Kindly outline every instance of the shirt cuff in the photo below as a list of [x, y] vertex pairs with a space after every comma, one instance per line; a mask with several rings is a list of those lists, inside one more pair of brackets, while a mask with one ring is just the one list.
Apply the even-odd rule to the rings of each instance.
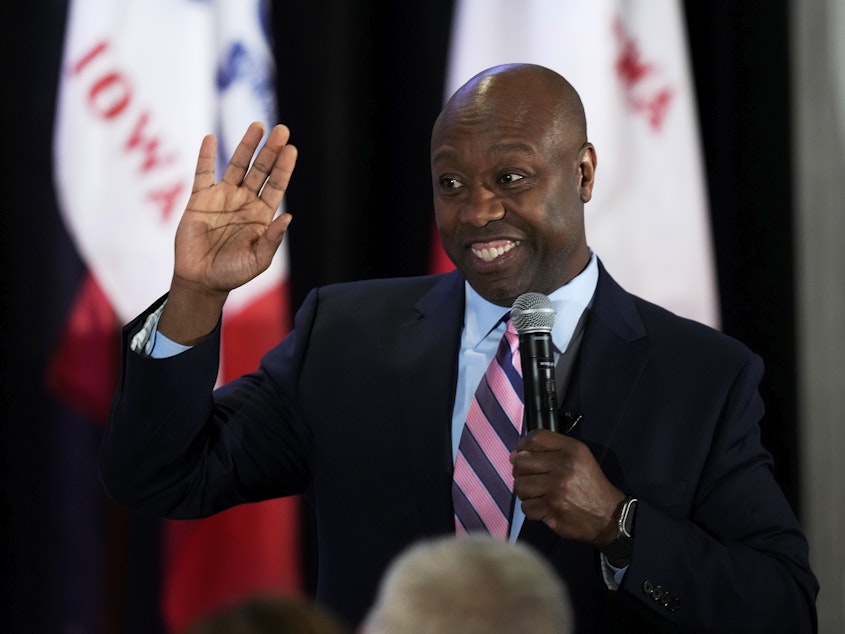
[[148, 316], [141, 327], [132, 337], [130, 341], [130, 350], [151, 358], [165, 358], [174, 356], [188, 349], [192, 346], [183, 345], [172, 340], [157, 331], [157, 325], [167, 300], [165, 299], [159, 307]]
[[603, 578], [608, 589], [615, 591], [620, 587], [628, 566], [621, 568], [617, 568], [609, 563], [605, 555], [600, 553], [600, 557], [602, 573]]

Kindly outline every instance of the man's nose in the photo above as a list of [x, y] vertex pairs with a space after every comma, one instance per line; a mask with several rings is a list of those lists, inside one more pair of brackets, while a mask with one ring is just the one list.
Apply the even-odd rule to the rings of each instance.
[[461, 208], [461, 221], [465, 223], [480, 227], [484, 226], [490, 222], [502, 219], [505, 214], [505, 208], [498, 196], [493, 192], [485, 187], [479, 185], [471, 188], [469, 197]]

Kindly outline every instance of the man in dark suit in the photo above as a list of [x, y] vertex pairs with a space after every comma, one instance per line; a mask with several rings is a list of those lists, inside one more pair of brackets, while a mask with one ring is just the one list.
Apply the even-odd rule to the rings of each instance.
[[201, 147], [194, 190], [177, 232], [175, 269], [169, 294], [125, 329], [124, 372], [104, 440], [101, 468], [104, 483], [114, 499], [142, 511], [174, 518], [202, 517], [237, 504], [302, 493], [315, 507], [318, 543], [318, 600], [355, 625], [371, 604], [380, 577], [394, 556], [416, 539], [455, 532], [452, 480], [458, 442], [473, 392], [504, 331], [503, 318], [517, 297], [528, 291], [549, 295], [558, 313], [552, 335], [557, 363], [562, 417], [578, 423], [569, 435], [539, 429], [524, 436], [510, 454], [516, 503], [509, 534], [538, 548], [570, 588], [578, 631], [814, 632], [817, 584], [808, 564], [807, 542], [772, 473], [770, 457], [759, 442], [761, 360], [740, 343], [628, 294], [614, 282], [588, 247], [584, 227], [584, 205], [591, 197], [597, 163], [578, 93], [560, 76], [540, 66], [512, 65], [481, 72], [451, 98], [433, 127], [431, 164], [436, 218], [445, 249], [459, 270], [447, 275], [350, 283], [313, 290], [296, 316], [294, 331], [265, 357], [259, 370], [213, 392], [218, 360], [220, 315], [228, 292], [266, 269], [291, 219], [286, 213], [273, 219], [293, 171], [296, 153], [283, 126], [275, 127], [251, 166], [264, 129], [251, 125], [219, 184], [214, 181], [215, 140], [207, 136]]

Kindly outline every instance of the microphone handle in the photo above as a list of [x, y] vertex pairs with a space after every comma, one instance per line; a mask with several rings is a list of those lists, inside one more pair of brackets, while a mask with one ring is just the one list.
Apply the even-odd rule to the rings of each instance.
[[558, 420], [554, 356], [550, 332], [531, 332], [520, 335], [520, 352], [523, 375], [525, 423], [528, 432], [538, 429], [547, 429], [558, 432]]

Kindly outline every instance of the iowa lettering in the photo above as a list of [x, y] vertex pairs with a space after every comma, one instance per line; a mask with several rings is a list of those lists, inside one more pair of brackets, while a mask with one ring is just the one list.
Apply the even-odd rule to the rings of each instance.
[[619, 51], [615, 66], [617, 76], [622, 84], [627, 102], [634, 112], [644, 117], [654, 132], [661, 130], [674, 96], [672, 88], [661, 80], [655, 64], [647, 63], [643, 58], [638, 43], [626, 30], [622, 20], [617, 17], [613, 24], [613, 30]]
[[176, 152], [163, 153], [161, 140], [149, 132], [150, 112], [145, 109], [134, 107], [136, 102], [131, 85], [126, 73], [114, 69], [109, 64], [109, 42], [98, 42], [74, 64], [70, 68], [70, 76], [85, 82], [87, 89], [85, 96], [87, 106], [95, 118], [106, 122], [123, 121], [131, 127], [121, 149], [127, 157], [138, 157], [138, 171], [145, 182], [150, 184], [147, 189], [147, 198], [158, 208], [161, 220], [165, 222], [169, 220], [187, 187], [186, 182], [165, 173], [164, 179], [170, 184], [164, 185], [151, 183], [177, 156]]

